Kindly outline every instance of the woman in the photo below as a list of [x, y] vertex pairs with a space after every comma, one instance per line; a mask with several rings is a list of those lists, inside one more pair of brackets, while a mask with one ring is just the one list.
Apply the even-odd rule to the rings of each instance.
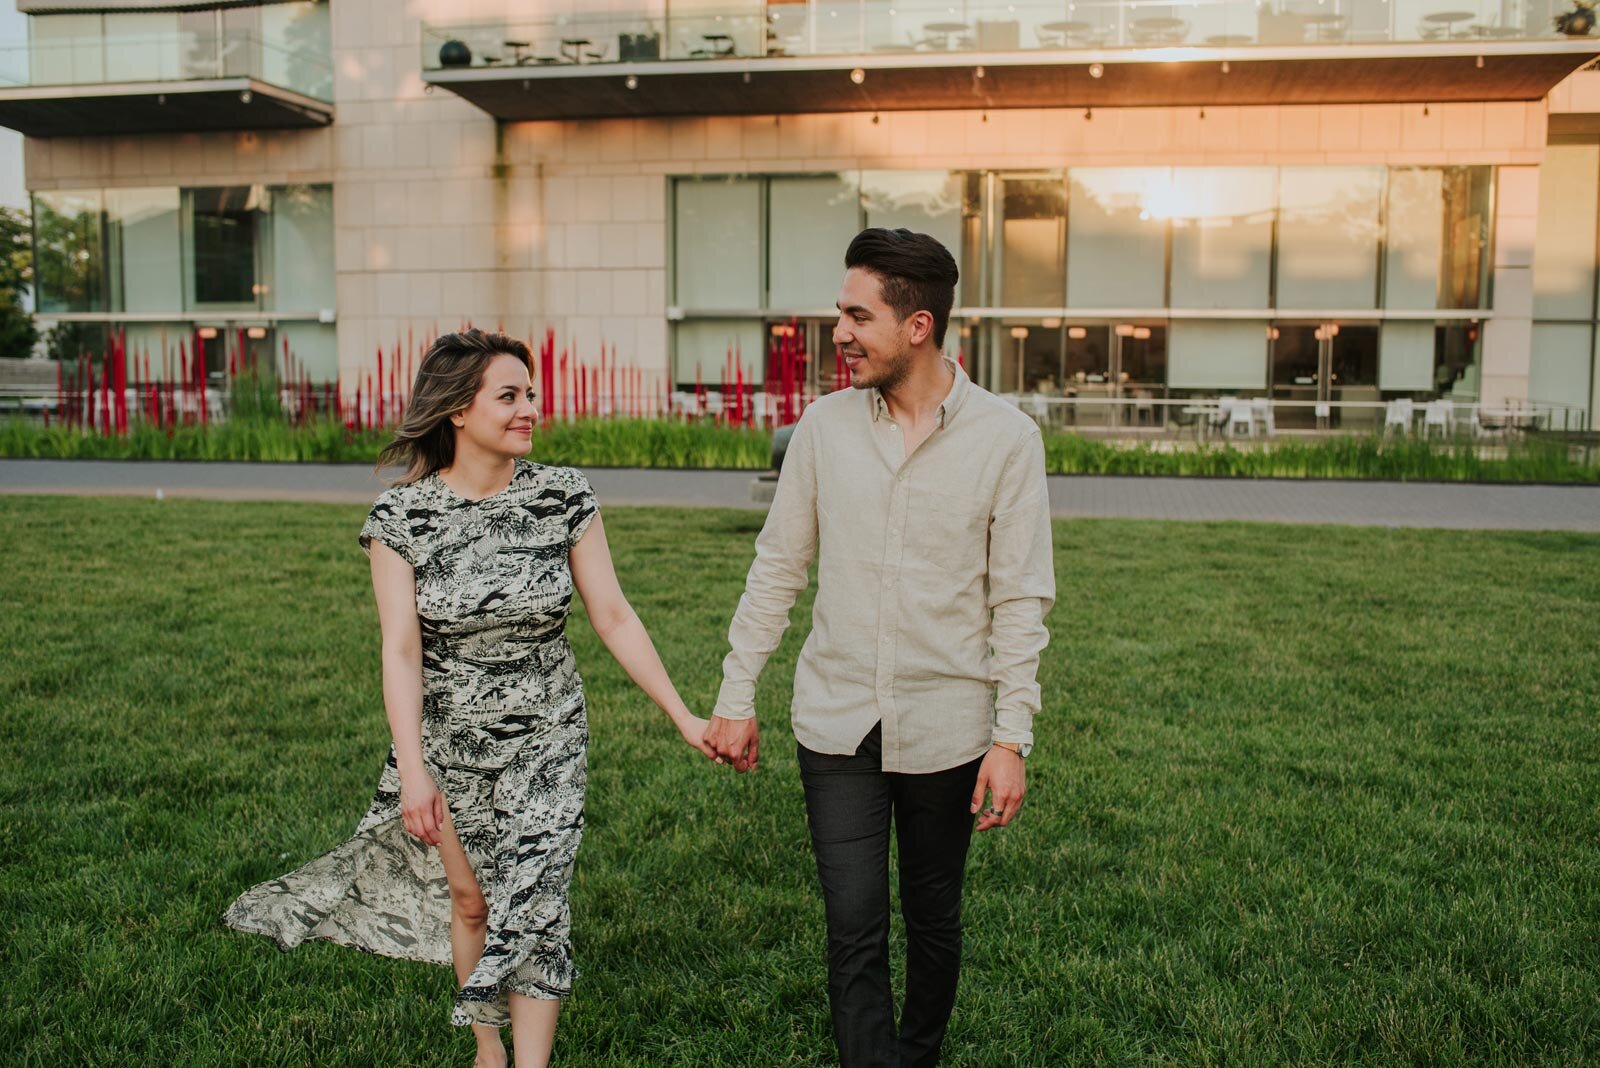
[[395, 957], [454, 964], [459, 984], [452, 1020], [474, 1027], [480, 1068], [506, 1064], [497, 1028], [510, 1021], [517, 1068], [548, 1064], [559, 1004], [573, 980], [567, 893], [583, 820], [587, 731], [583, 690], [564, 631], [574, 586], [600, 639], [644, 692], [670, 716], [687, 743], [714, 759], [703, 738], [707, 722], [692, 715], [676, 693], [646, 632], [618, 587], [593, 491], [578, 470], [543, 466], [525, 459], [535, 419], [528, 347], [503, 335], [471, 330], [438, 338], [421, 364], [405, 421], [378, 461], [408, 464], [402, 480], [378, 498], [359, 536], [370, 562], [382, 633], [383, 690], [393, 745], [372, 805], [349, 841], [303, 868], [245, 892], [223, 916], [229, 926], [271, 936], [286, 950], [308, 939], [324, 939]]

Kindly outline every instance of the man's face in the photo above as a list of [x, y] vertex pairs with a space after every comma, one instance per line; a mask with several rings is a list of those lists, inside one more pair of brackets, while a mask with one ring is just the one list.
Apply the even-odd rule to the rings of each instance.
[[906, 327], [916, 320], [916, 315], [903, 324], [882, 298], [881, 284], [877, 276], [859, 267], [847, 270], [837, 304], [840, 313], [831, 337], [841, 350], [850, 372], [852, 388], [892, 389], [904, 379], [911, 367], [912, 348]]

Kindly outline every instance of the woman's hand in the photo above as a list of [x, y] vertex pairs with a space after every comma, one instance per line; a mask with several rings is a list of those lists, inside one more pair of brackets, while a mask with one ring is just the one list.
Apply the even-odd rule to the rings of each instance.
[[703, 738], [710, 722], [686, 713], [676, 719], [675, 723], [685, 741], [709, 759], [716, 759], [716, 753]]
[[409, 779], [401, 778], [400, 805], [405, 830], [425, 843], [437, 846], [441, 839], [441, 828], [445, 819], [445, 799], [430, 776], [424, 773]]

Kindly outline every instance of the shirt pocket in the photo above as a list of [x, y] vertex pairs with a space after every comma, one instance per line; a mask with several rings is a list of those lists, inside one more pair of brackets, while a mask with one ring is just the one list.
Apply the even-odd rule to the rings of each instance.
[[908, 528], [905, 539], [907, 564], [955, 574], [979, 571], [987, 559], [986, 545], [989, 516], [989, 500], [971, 495], [922, 489], [914, 496], [908, 517]]

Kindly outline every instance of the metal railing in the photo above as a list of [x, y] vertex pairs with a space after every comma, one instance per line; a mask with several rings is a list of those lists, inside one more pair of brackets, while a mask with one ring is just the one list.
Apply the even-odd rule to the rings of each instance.
[[332, 102], [332, 69], [330, 57], [309, 51], [284, 49], [252, 33], [172, 33], [54, 38], [22, 44], [0, 45], [0, 87], [110, 84], [246, 78], [285, 88], [322, 101]]
[[505, 68], [761, 57], [1015, 52], [1167, 47], [1337, 46], [1381, 43], [1484, 42], [1562, 38], [1554, 18], [1572, 5], [1565, 0], [1190, 0], [1165, 4], [1143, 0], [950, 3], [946, 0], [815, 0], [676, 14], [668, 2], [666, 15], [585, 14], [552, 18], [422, 26], [421, 42], [423, 70], [481, 67]]
[[1191, 432], [1202, 439], [1214, 435], [1257, 437], [1299, 433], [1366, 431], [1479, 436], [1525, 431], [1581, 431], [1588, 428], [1588, 409], [1578, 406], [1513, 399], [1496, 404], [1455, 401], [1310, 401], [1223, 397], [1158, 398], [1152, 397], [1059, 397], [1029, 393], [1000, 395], [1047, 429], [1105, 431], [1163, 434]]

